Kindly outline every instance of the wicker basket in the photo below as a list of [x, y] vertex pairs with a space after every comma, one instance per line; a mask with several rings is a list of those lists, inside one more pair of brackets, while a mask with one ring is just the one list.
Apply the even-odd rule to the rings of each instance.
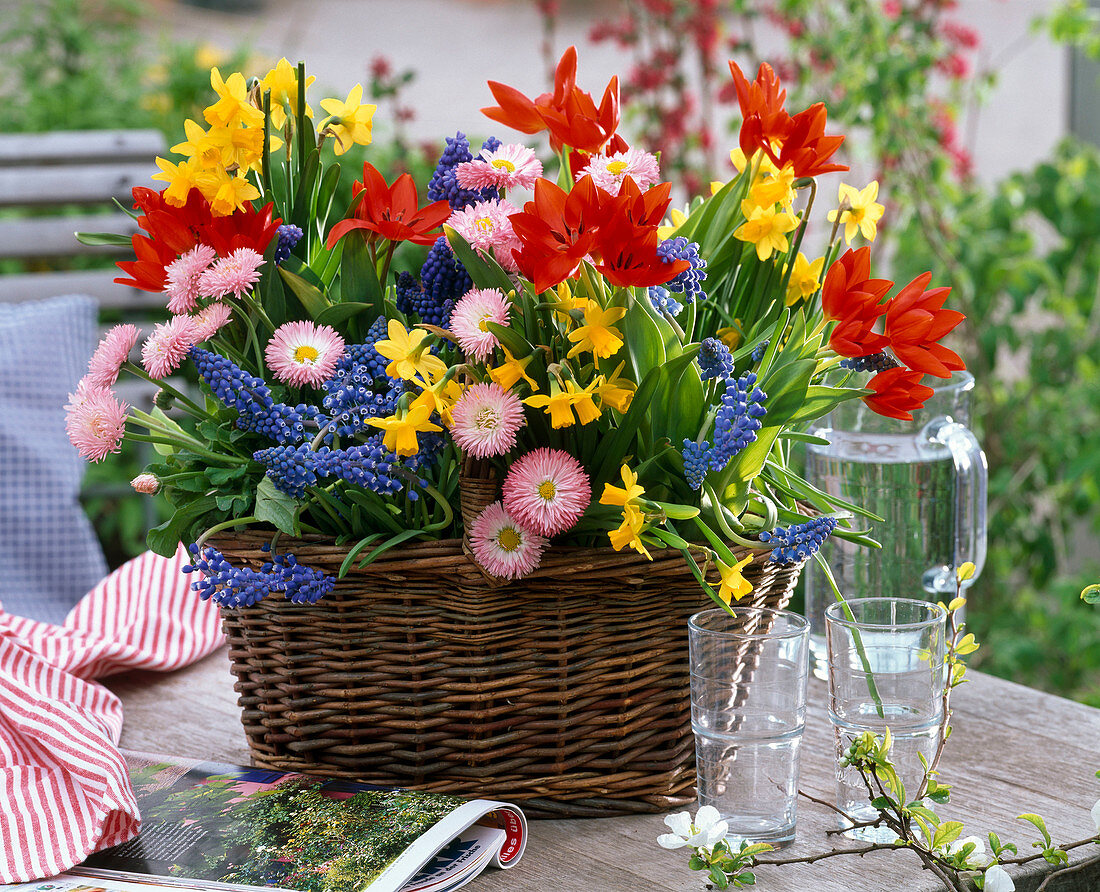
[[[487, 579], [456, 539], [403, 546], [352, 572], [320, 604], [310, 607], [271, 597], [250, 608], [222, 609], [244, 726], [255, 765], [357, 779], [381, 784], [519, 801], [534, 815], [581, 816], [665, 811], [694, 798], [694, 748], [691, 730], [686, 639], [686, 618], [709, 603], [678, 551], [655, 551], [652, 562], [634, 553], [554, 546], [531, 576], [505, 584]], [[757, 561], [747, 568], [753, 603], [775, 607], [787, 604], [800, 568]], [[234, 563], [258, 566], [268, 558], [260, 549], [270, 534], [245, 533], [215, 538], [214, 544]], [[303, 562], [335, 574], [346, 552], [320, 540], [283, 542]]]

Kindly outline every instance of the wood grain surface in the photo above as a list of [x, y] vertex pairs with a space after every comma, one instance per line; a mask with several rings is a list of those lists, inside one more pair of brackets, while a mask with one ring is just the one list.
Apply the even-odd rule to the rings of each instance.
[[[942, 765], [942, 780], [954, 786], [953, 802], [943, 813], [966, 824], [966, 833], [984, 836], [989, 829], [1020, 845], [1021, 855], [1030, 850], [1033, 828], [1015, 817], [1025, 811], [1044, 815], [1057, 841], [1069, 842], [1093, 833], [1089, 810], [1100, 794], [1100, 711], [979, 673], [971, 673], [972, 682], [956, 691], [954, 731]], [[489, 871], [470, 886], [482, 892], [540, 890], [621, 892], [694, 891], [705, 889], [703, 877], [688, 870], [684, 853], [660, 850], [654, 839], [665, 830], [661, 814], [652, 816], [533, 821], [527, 852], [520, 864], [509, 871]], [[134, 672], [112, 679], [109, 686], [122, 697], [126, 711], [121, 745], [130, 749], [247, 764], [249, 759], [224, 648], [191, 667], [169, 674]], [[937, 890], [942, 888], [911, 854], [887, 852], [860, 858], [834, 858], [816, 864], [758, 868], [760, 892]], [[825, 684], [811, 679], [809, 716], [802, 752], [801, 789], [829, 801], [834, 796], [832, 736], [825, 713]], [[831, 811], [803, 799], [799, 805], [797, 841], [784, 855], [809, 855], [832, 847], [834, 838], [823, 835], [835, 823]], [[1094, 866], [1053, 883], [1048, 892], [1086, 892], [1100, 889], [1100, 867]], [[1018, 892], [1030, 892], [1040, 883], [1042, 868], [1012, 869]]]

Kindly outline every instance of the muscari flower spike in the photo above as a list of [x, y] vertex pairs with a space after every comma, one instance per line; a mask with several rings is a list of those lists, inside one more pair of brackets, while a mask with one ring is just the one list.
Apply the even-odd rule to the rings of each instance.
[[[446, 200], [454, 211], [477, 202], [497, 197], [497, 190], [491, 186], [479, 190], [465, 189], [458, 183], [456, 169], [459, 164], [473, 160], [469, 140], [460, 130], [455, 137], [447, 137], [445, 147], [429, 183], [427, 195], [429, 201]], [[501, 142], [494, 137], [490, 137], [482, 144], [482, 150], [495, 151], [501, 146]]]
[[660, 286], [650, 286], [648, 289], [648, 296], [655, 309], [659, 312], [665, 313], [671, 316], [677, 316], [684, 309], [683, 304], [674, 298], [667, 288]]
[[770, 339], [765, 339], [753, 349], [750, 358], [754, 364], [759, 363], [763, 358], [770, 344]]
[[876, 373], [899, 367], [900, 363], [884, 351], [856, 358], [848, 358], [840, 361], [840, 367], [858, 372], [872, 372]]
[[[422, 321], [446, 327], [449, 323], [449, 318], [454, 302], [473, 287], [472, 279], [466, 269], [456, 258], [445, 237], [441, 236], [431, 248], [421, 269], [422, 290], [427, 299], [415, 308], [421, 316]], [[439, 311], [432, 311], [437, 306]]]
[[702, 380], [706, 380], [729, 377], [734, 369], [734, 363], [729, 348], [717, 338], [710, 337], [703, 340], [698, 357]]
[[[250, 607], [271, 592], [281, 591], [287, 599], [297, 603], [314, 603], [333, 590], [335, 579], [316, 569], [299, 564], [293, 554], [276, 554], [258, 570], [249, 567], [235, 568], [215, 547], [192, 544], [188, 548], [191, 555], [191, 564], [182, 567], [184, 573], [201, 573], [200, 578], [190, 584], [202, 600], [210, 599], [225, 607]], [[270, 551], [270, 546], [264, 546], [263, 551]]]
[[836, 518], [829, 516], [821, 516], [800, 524], [794, 524], [787, 528], [779, 527], [771, 531], [764, 531], [759, 534], [760, 541], [775, 545], [768, 561], [780, 564], [796, 563], [807, 560], [814, 555], [838, 525]]
[[277, 232], [278, 243], [272, 260], [276, 265], [280, 264], [288, 258], [294, 248], [304, 235], [301, 228], [292, 224], [283, 224], [278, 227]]
[[659, 243], [657, 253], [666, 264], [679, 260], [687, 261], [691, 266], [663, 285], [666, 290], [684, 295], [684, 303], [689, 305], [696, 300], [705, 300], [707, 296], [703, 290], [702, 285], [706, 278], [706, 260], [699, 255], [699, 245], [682, 236], [677, 236]]
[[713, 445], [706, 441], [699, 443], [685, 438], [682, 453], [685, 465], [685, 477], [693, 489], [699, 489], [708, 470], [720, 471], [738, 454], [754, 441], [762, 425], [761, 418], [767, 413], [764, 404], [767, 395], [756, 385], [757, 376], [752, 372], [747, 372], [738, 379], [727, 378], [725, 392], [715, 418]]

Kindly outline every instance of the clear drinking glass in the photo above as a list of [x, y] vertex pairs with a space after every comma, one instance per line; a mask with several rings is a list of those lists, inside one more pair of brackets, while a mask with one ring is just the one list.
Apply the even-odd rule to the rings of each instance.
[[[843, 402], [812, 433], [830, 441], [828, 446], [808, 445], [806, 479], [825, 492], [852, 502], [885, 520], [867, 522], [882, 549], [870, 549], [832, 536], [821, 550], [845, 599], [879, 596], [937, 599], [955, 595], [955, 568], [968, 561], [975, 563], [977, 572], [964, 585], [970, 586], [982, 570], [986, 552], [986, 459], [976, 438], [968, 428], [974, 379], [968, 372], [957, 372], [948, 380], [924, 378], [934, 391], [922, 410], [913, 411], [913, 421], [905, 422], [879, 415], [858, 400]], [[805, 569], [806, 616], [811, 620], [811, 646], [817, 675], [825, 677], [824, 609], [836, 599], [822, 569], [812, 560]]]
[[[924, 770], [920, 756], [930, 763], [934, 756], [942, 717], [945, 680], [945, 610], [937, 604], [912, 599], [866, 598], [831, 604], [824, 613], [828, 657], [829, 715], [833, 727], [837, 759], [837, 807], [853, 818], [856, 825], [877, 817], [858, 770], [840, 767], [840, 757], [860, 734], [869, 731], [881, 737], [888, 727], [893, 741], [890, 753], [910, 802], [916, 796]], [[896, 838], [887, 828], [855, 827], [840, 817], [840, 826], [851, 828], [845, 835], [870, 842], [889, 842]]]
[[720, 607], [700, 612], [689, 619], [692, 719], [697, 761], [698, 805], [713, 805], [729, 824], [729, 835], [782, 847], [794, 839], [799, 753], [805, 718], [809, 625], [805, 618], [787, 611], [734, 607], [732, 616]]

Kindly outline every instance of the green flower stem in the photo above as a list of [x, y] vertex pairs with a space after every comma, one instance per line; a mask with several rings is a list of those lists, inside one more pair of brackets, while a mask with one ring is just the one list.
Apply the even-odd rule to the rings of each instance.
[[135, 363], [128, 361], [123, 364], [122, 368], [133, 375], [147, 381], [168, 392], [182, 405], [188, 409], [194, 416], [209, 420], [210, 415], [182, 392], [166, 381], [154, 378], [150, 375], [140, 366]]
[[238, 526], [259, 522], [258, 518], [250, 515], [245, 517], [227, 520], [211, 527], [201, 534], [195, 544], [200, 549], [207, 539], [212, 535], [223, 530]]
[[[874, 703], [879, 717], [885, 720], [885, 714], [882, 702], [862, 639], [858, 629], [852, 628], [853, 639], [867, 679], [868, 689]], [[823, 571], [837, 601], [842, 604], [845, 615], [850, 622], [855, 623], [855, 619], [851, 610], [837, 585], [826, 560], [821, 556], [820, 552], [815, 552], [814, 557]]]
[[185, 448], [211, 461], [237, 465], [248, 464], [251, 460], [240, 457], [215, 453], [191, 442], [184, 442], [177, 439], [170, 439], [166, 437], [143, 434], [132, 431], [127, 431], [126, 438], [138, 442], [145, 442]]
[[240, 300], [244, 304], [251, 310], [255, 312], [260, 319], [274, 332], [276, 327], [266, 313], [261, 302], [255, 299], [253, 293], [249, 293], [241, 296]]

